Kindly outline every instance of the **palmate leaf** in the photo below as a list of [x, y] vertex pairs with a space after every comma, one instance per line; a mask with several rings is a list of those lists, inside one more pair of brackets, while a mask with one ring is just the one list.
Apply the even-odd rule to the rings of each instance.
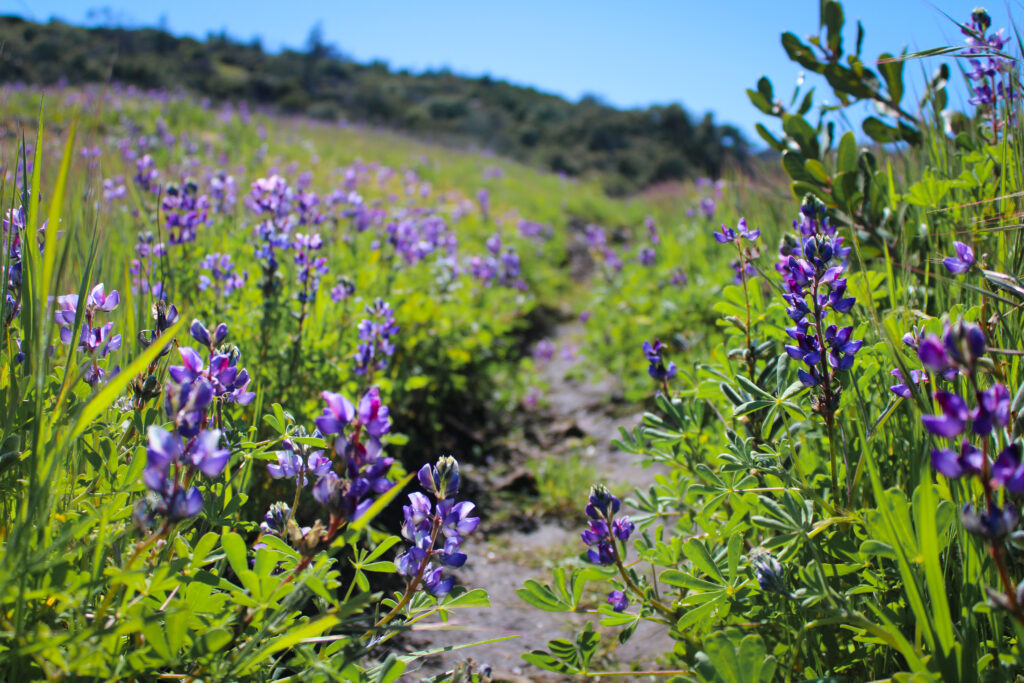
[[767, 649], [762, 638], [758, 635], [748, 635], [741, 640], [738, 646], [724, 633], [719, 632], [711, 635], [704, 640], [704, 650], [696, 655], [695, 668], [701, 681], [708, 683], [758, 683], [772, 681], [776, 666], [775, 657], [767, 654]]

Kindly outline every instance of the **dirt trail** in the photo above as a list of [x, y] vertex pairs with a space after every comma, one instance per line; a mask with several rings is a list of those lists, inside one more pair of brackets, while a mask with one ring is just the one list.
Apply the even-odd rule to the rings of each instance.
[[[545, 646], [548, 640], [572, 635], [573, 625], [596, 619], [595, 615], [544, 612], [521, 601], [515, 592], [529, 577], [550, 584], [553, 568], [559, 561], [578, 555], [583, 549], [578, 528], [565, 528], [554, 522], [543, 522], [531, 531], [507, 531], [469, 538], [463, 547], [470, 559], [456, 574], [461, 586], [486, 588], [491, 601], [491, 609], [459, 610], [444, 631], [435, 626], [413, 632], [408, 639], [411, 650], [436, 648], [509, 636], [514, 639], [459, 650], [432, 657], [407, 672], [405, 680], [413, 681], [451, 669], [454, 664], [467, 658], [492, 666], [497, 681], [563, 681], [571, 678], [542, 671], [524, 662], [521, 653]], [[657, 471], [633, 465], [634, 456], [615, 450], [609, 442], [618, 435], [618, 427], [638, 425], [641, 414], [635, 405], [624, 414], [613, 398], [621, 393], [613, 379], [606, 378], [593, 382], [577, 382], [566, 377], [574, 362], [558, 353], [541, 368], [548, 386], [544, 416], [532, 439], [517, 445], [523, 458], [568, 458], [576, 451], [587, 465], [587, 483], [606, 482], [617, 490], [649, 485]], [[654, 657], [672, 646], [664, 630], [643, 624], [627, 644], [619, 646], [613, 630], [603, 637], [602, 670], [629, 670], [637, 664], [656, 669]], [[582, 338], [581, 323], [559, 325], [552, 340], [559, 349]], [[579, 442], [592, 440], [592, 445], [582, 448]], [[594, 608], [604, 595], [594, 596]]]

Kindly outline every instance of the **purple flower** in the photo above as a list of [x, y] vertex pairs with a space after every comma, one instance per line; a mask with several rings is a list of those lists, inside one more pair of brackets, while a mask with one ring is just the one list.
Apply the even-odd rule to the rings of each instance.
[[1024, 492], [1024, 466], [1021, 462], [1021, 446], [1017, 443], [1012, 443], [1000, 452], [991, 468], [991, 482], [993, 486], [1004, 486], [1008, 492], [1018, 495]]
[[1007, 503], [1005, 508], [1001, 508], [994, 502], [990, 502], [986, 512], [979, 513], [970, 505], [965, 505], [961, 513], [961, 520], [966, 530], [985, 539], [993, 544], [1001, 542], [1017, 525], [1019, 521], [1019, 513], [1012, 504]]
[[1009, 422], [1011, 398], [1009, 391], [1004, 385], [997, 383], [977, 395], [977, 407], [971, 412], [972, 424], [972, 429], [975, 434], [988, 437], [994, 427], [1004, 428]]
[[371, 387], [364, 395], [360, 401], [358, 409], [358, 414], [360, 422], [373, 437], [380, 437], [390, 431], [389, 407], [382, 405], [377, 387]]
[[944, 391], [934, 393], [934, 398], [939, 404], [942, 411], [941, 415], [925, 415], [921, 417], [924, 427], [932, 434], [946, 438], [953, 438], [963, 432], [970, 417], [970, 413], [966, 403], [960, 396]]
[[855, 298], [846, 296], [847, 282], [844, 276], [849, 248], [843, 246], [843, 238], [835, 236], [836, 230], [831, 223], [824, 203], [808, 198], [801, 207], [799, 218], [793, 221], [793, 232], [784, 238], [775, 267], [783, 279], [783, 297], [788, 305], [786, 312], [794, 324], [785, 331], [798, 343], [785, 347], [791, 357], [804, 363], [805, 368], [798, 370], [798, 377], [805, 386], [818, 388], [820, 395], [820, 409], [827, 411], [836, 411], [841, 385], [837, 381], [837, 373], [849, 370], [863, 342], [851, 339], [853, 327], [840, 328], [837, 324], [826, 325], [826, 320], [831, 313], [849, 313], [855, 302]]
[[[907, 399], [912, 397], [911, 389], [904, 379], [899, 369], [895, 368], [889, 372], [901, 382], [895, 385], [890, 386], [890, 390], [897, 395]], [[927, 373], [923, 370], [910, 370], [911, 381], [914, 385], [918, 385], [923, 382], [927, 382]]]
[[607, 601], [612, 607], [613, 611], [618, 612], [623, 612], [629, 604], [629, 600], [624, 592], [619, 590], [614, 590], [609, 593]]
[[[397, 557], [395, 563], [399, 574], [411, 578], [422, 572], [424, 586], [432, 595], [439, 596], [447, 594], [453, 586], [454, 578], [443, 576], [443, 567], [462, 567], [468, 559], [460, 550], [463, 537], [477, 529], [480, 519], [471, 515], [475, 505], [468, 502], [455, 502], [454, 496], [458, 488], [458, 463], [448, 455], [439, 459], [436, 466], [424, 465], [419, 474], [420, 484], [436, 498], [434, 505], [425, 494], [415, 492], [409, 495], [409, 504], [403, 507], [402, 536], [412, 545]], [[431, 563], [432, 558], [438, 560], [443, 566], [436, 567]], [[445, 539], [440, 547], [435, 547], [439, 536]]]
[[950, 449], [937, 449], [932, 451], [932, 465], [934, 469], [947, 478], [954, 479], [964, 476], [980, 475], [983, 470], [984, 458], [982, 452], [964, 439], [958, 453]]
[[935, 335], [929, 335], [918, 341], [918, 356], [924, 366], [931, 371], [938, 373], [942, 373], [952, 367], [952, 362], [946, 352], [944, 344]]
[[87, 300], [87, 306], [99, 310], [110, 312], [116, 309], [120, 300], [118, 292], [115, 290], [106, 295], [103, 283], [98, 283], [91, 291]]
[[366, 307], [366, 312], [370, 317], [361, 321], [358, 326], [358, 332], [361, 343], [358, 347], [355, 355], [356, 365], [355, 372], [360, 375], [364, 375], [376, 370], [386, 369], [387, 359], [395, 353], [395, 346], [391, 338], [401, 329], [396, 323], [393, 312], [389, 304], [381, 298], [377, 298], [372, 304]]
[[664, 345], [656, 338], [653, 345], [649, 342], [645, 340], [642, 346], [643, 352], [649, 362], [648, 373], [652, 378], [659, 382], [664, 382], [676, 376], [677, 372], [677, 368], [674, 362], [670, 362], [666, 365], [662, 357]]
[[970, 246], [962, 242], [954, 241], [953, 244], [956, 252], [955, 256], [946, 257], [943, 261], [944, 265], [951, 274], [962, 274], [971, 268], [975, 262], [975, 258], [973, 250]]
[[752, 241], [756, 241], [760, 235], [761, 230], [748, 230], [745, 217], [741, 217], [735, 230], [724, 225], [721, 226], [723, 232], [714, 232], [713, 237], [720, 243], [727, 243], [731, 242], [738, 243], [742, 240]]
[[630, 521], [628, 517], [619, 517], [614, 520], [611, 527], [612, 535], [621, 541], [627, 541], [635, 528], [634, 523]]
[[615, 540], [626, 542], [636, 526], [625, 517], [613, 519], [620, 507], [620, 501], [603, 486], [597, 486], [592, 489], [585, 512], [589, 519], [587, 527], [581, 533], [581, 540], [590, 547], [587, 552], [588, 560], [594, 564], [607, 565], [615, 563], [616, 559]]
[[755, 557], [752, 552], [752, 560], [755, 576], [761, 589], [767, 592], [785, 595], [789, 594], [786, 584], [784, 569], [780, 562], [775, 557], [762, 550]]
[[280, 502], [276, 502], [270, 506], [264, 517], [264, 521], [260, 523], [260, 530], [262, 534], [266, 534], [283, 537], [286, 530], [287, 521], [292, 517], [292, 512], [290, 507], [286, 503]]
[[324, 435], [338, 434], [342, 433], [344, 426], [351, 422], [355, 416], [355, 406], [342, 394], [325, 391], [320, 394], [327, 404], [322, 416], [315, 420], [317, 427]]
[[541, 339], [534, 348], [533, 353], [534, 360], [535, 359], [542, 362], [550, 361], [554, 356], [556, 348], [553, 342], [548, 339]]

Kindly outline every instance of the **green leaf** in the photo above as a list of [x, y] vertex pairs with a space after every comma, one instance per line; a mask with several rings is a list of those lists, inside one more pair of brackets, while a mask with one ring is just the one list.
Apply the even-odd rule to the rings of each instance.
[[837, 64], [829, 64], [824, 70], [824, 74], [828, 82], [837, 92], [851, 95], [859, 99], [871, 99], [875, 92], [864, 82], [869, 79], [868, 74], [873, 75], [869, 70], [864, 69], [864, 75], [860, 75], [855, 71]]
[[525, 602], [542, 610], [549, 611], [568, 611], [572, 606], [563, 601], [548, 587], [543, 585], [532, 579], [529, 579], [524, 582], [524, 587], [516, 590], [516, 594]]
[[883, 143], [889, 143], [894, 142], [900, 139], [898, 130], [884, 123], [876, 117], [867, 117], [862, 124], [862, 128], [869, 137], [876, 142]]
[[423, 375], [414, 375], [407, 378], [404, 384], [404, 389], [407, 391], [412, 391], [426, 387], [430, 384], [431, 380], [429, 376]]
[[[783, 130], [797, 143], [804, 158], [819, 158], [820, 154], [817, 138], [818, 132], [802, 116], [786, 115], [783, 118]], [[803, 159], [801, 159], [801, 167], [803, 164]]]
[[828, 185], [830, 178], [823, 164], [818, 159], [808, 159], [805, 163], [805, 169], [807, 173], [813, 180], [813, 181], [823, 185]]
[[824, 71], [825, 65], [817, 60], [813, 52], [809, 47], [802, 43], [796, 35], [787, 31], [781, 37], [782, 46], [791, 60], [795, 61], [805, 68], [819, 74]]
[[843, 9], [840, 3], [830, 0], [823, 5], [822, 12], [822, 21], [826, 29], [826, 42], [829, 50], [834, 54], [841, 54], [842, 34], [842, 29], [844, 25]]
[[444, 606], [447, 609], [457, 609], [470, 608], [489, 607], [490, 603], [487, 592], [481, 588], [477, 588], [464, 593], [445, 603]]
[[837, 155], [837, 171], [842, 172], [851, 172], [856, 171], [857, 165], [857, 148], [856, 139], [852, 131], [847, 131], [841, 138], [838, 146]]
[[374, 668], [370, 673], [370, 681], [373, 683], [393, 683], [405, 672], [406, 666], [405, 660], [394, 653], [390, 653], [381, 664]]
[[771, 101], [767, 99], [759, 92], [747, 88], [746, 92], [752, 104], [758, 109], [764, 113], [770, 115], [773, 113], [773, 107]]
[[718, 603], [724, 600], [724, 593], [723, 595], [705, 603], [689, 611], [678, 620], [676, 627], [678, 631], [683, 632], [697, 623], [708, 619], [717, 607]]
[[200, 643], [202, 650], [206, 653], [214, 653], [219, 651], [231, 642], [232, 636], [228, 630], [223, 628], [214, 628], [207, 631], [200, 636]]
[[785, 149], [785, 145], [769, 132], [766, 127], [759, 123], [755, 124], [755, 128], [758, 134], [771, 148], [777, 152], [781, 152]]
[[247, 556], [247, 548], [242, 538], [236, 533], [229, 531], [222, 534], [221, 540], [221, 544], [230, 565], [235, 574], [241, 577], [243, 573], [249, 571]]
[[898, 106], [902, 99], [904, 90], [903, 81], [903, 60], [897, 60], [889, 53], [882, 53], [879, 57], [877, 66], [886, 84], [892, 103]]
[[543, 650], [534, 650], [531, 652], [522, 654], [521, 657], [527, 662], [545, 670], [565, 674], [576, 674], [580, 672], [578, 668], [572, 667]]
[[198, 541], [195, 548], [192, 553], [191, 568], [193, 571], [203, 565], [206, 558], [209, 553], [215, 546], [218, 538], [217, 534], [213, 532], [207, 532]]
[[725, 579], [702, 541], [698, 540], [691, 540], [683, 544], [682, 550], [688, 559], [690, 559], [694, 566], [720, 582], [724, 583]]

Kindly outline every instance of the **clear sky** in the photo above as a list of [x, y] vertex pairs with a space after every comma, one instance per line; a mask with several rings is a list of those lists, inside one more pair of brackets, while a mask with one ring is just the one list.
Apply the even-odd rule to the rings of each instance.
[[[745, 93], [764, 74], [773, 80], [777, 94], [787, 99], [801, 69], [787, 60], [778, 38], [787, 29], [802, 37], [817, 32], [818, 18], [817, 0], [525, 0], [392, 0], [388, 2], [341, 0], [177, 0], [171, 2], [131, 0], [5, 0], [1, 10], [44, 22], [54, 16], [78, 25], [98, 23], [94, 10], [102, 8], [126, 26], [164, 26], [174, 33], [199, 37], [224, 30], [232, 37], [246, 41], [258, 36], [266, 49], [303, 46], [313, 24], [321, 21], [325, 39], [358, 61], [384, 60], [394, 67], [417, 71], [446, 67], [457, 73], [475, 76], [486, 74], [575, 99], [588, 92], [620, 108], [678, 101], [694, 114], [713, 111], [717, 121], [736, 124], [754, 140], [753, 123], [766, 119], [750, 105]], [[862, 19], [866, 30], [864, 56], [871, 61], [882, 51], [914, 50], [963, 42], [958, 30], [942, 12], [965, 22], [974, 4], [944, 0], [846, 0], [847, 44], [852, 44], [855, 19]], [[1008, 25], [1008, 12], [1024, 18], [1022, 0], [1006, 0], [990, 7], [995, 27]], [[921, 62], [911, 62], [907, 68], [910, 93], [919, 92]]]

